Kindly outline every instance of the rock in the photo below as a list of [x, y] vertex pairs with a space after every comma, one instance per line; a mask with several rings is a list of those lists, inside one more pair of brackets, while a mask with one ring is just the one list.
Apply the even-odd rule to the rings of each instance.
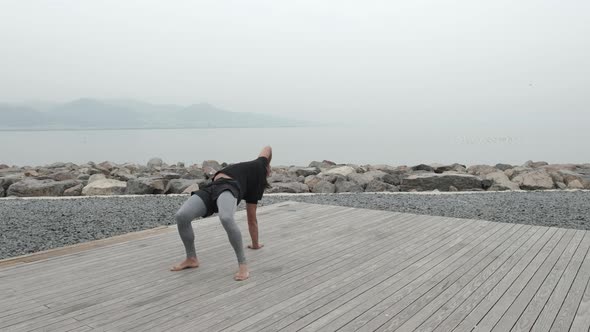
[[534, 168], [538, 168], [543, 166], [547, 166], [549, 164], [546, 162], [542, 161], [536, 162], [532, 162], [534, 161], [530, 160], [524, 163], [523, 167]]
[[[314, 175], [310, 175], [304, 179], [304, 184], [308, 185], [308, 186], [313, 193], [314, 191], [314, 187], [319, 183], [322, 181], [327, 181], [325, 182], [333, 183], [329, 181], [323, 179], [323, 177]], [[285, 181], [276, 181], [279, 182], [287, 182]]]
[[148, 168], [153, 169], [161, 168], [164, 164], [163, 160], [160, 158], [155, 157], [157, 158], [152, 158], [148, 161], [147, 166]]
[[306, 177], [310, 175], [316, 175], [320, 173], [320, 169], [315, 167], [309, 167], [305, 168], [297, 167], [292, 167], [289, 169], [289, 173], [292, 173], [297, 175], [298, 176], [302, 176]]
[[217, 170], [211, 167], [207, 166], [205, 166], [204, 168], [203, 166], [203, 171], [206, 177], [209, 178], [213, 177], [217, 172]]
[[401, 176], [397, 174], [385, 174], [381, 179], [381, 181], [386, 182], [384, 183], [390, 184], [395, 186], [399, 186], [401, 183]]
[[335, 163], [330, 161], [325, 160], [321, 162], [317, 161], [312, 161], [309, 165], [308, 167], [313, 167], [321, 169], [328, 169], [336, 165]]
[[186, 188], [182, 193], [183, 194], [191, 194], [191, 193], [199, 190], [199, 185], [195, 183]]
[[120, 195], [124, 194], [128, 183], [122, 181], [111, 179], [101, 179], [88, 184], [82, 189], [82, 194], [86, 196], [101, 195]]
[[48, 180], [26, 179], [13, 184], [8, 188], [7, 195], [10, 196], [27, 197], [50, 196], [62, 196], [65, 190], [77, 185], [78, 181], [72, 180], [60, 181]]
[[488, 179], [483, 179], [482, 182], [482, 189], [486, 190], [490, 188], [492, 186], [493, 182], [492, 180]]
[[443, 174], [429, 173], [423, 173], [421, 174], [412, 174], [402, 180], [401, 187], [401, 191], [408, 191], [412, 190], [421, 191], [429, 191], [437, 189], [441, 191], [449, 191], [450, 186], [453, 186], [460, 190], [482, 189], [482, 179], [473, 175], [461, 174], [451, 174], [447, 173]]
[[106, 177], [105, 175], [101, 173], [97, 173], [90, 176], [88, 180], [88, 183], [92, 183], [92, 182], [106, 179]]
[[75, 186], [72, 187], [65, 190], [63, 194], [65, 196], [81, 196], [84, 185], [81, 183], [80, 183]]
[[383, 181], [381, 180], [386, 176], [392, 177], [388, 174], [382, 171], [369, 171], [367, 172], [361, 174], [359, 173], [353, 173], [349, 175], [348, 176], [348, 180], [354, 182], [358, 184], [363, 188], [367, 186], [367, 184], [375, 180]]
[[467, 173], [473, 175], [480, 176], [484, 176], [490, 173], [494, 173], [500, 171], [496, 168], [491, 166], [485, 165], [474, 165], [467, 168]]
[[177, 162], [176, 166], [179, 168], [185, 168], [185, 163], [183, 162]]
[[266, 178], [269, 183], [283, 182], [295, 182], [295, 178], [291, 177], [287, 176], [289, 175], [278, 173], [272, 173], [270, 177]]
[[556, 182], [556, 184], [557, 188], [562, 189], [562, 190], [567, 189], [567, 185], [565, 183], [561, 182]]
[[182, 176], [181, 178], [186, 179], [205, 179], [206, 177], [205, 173], [202, 169], [195, 166], [192, 166], [187, 169], [187, 173]]
[[563, 182], [569, 187], [567, 188], [573, 188], [570, 186], [570, 182], [578, 181], [572, 186], [576, 187], [581, 186], [583, 187], [578, 189], [590, 189], [590, 172], [582, 169], [576, 169], [579, 171], [577, 172], [566, 170], [562, 170], [557, 173], [563, 178]]
[[128, 181], [125, 193], [128, 194], [142, 195], [149, 194], [162, 194], [166, 191], [167, 182], [165, 179], [157, 177], [149, 177], [147, 178], [140, 178], [132, 179]]
[[434, 172], [434, 168], [428, 165], [424, 164], [419, 164], [421, 165], [418, 165], [411, 167], [412, 171], [419, 171]]
[[37, 171], [33, 170], [28, 170], [24, 172], [24, 175], [28, 177], [39, 177], [40, 175]]
[[491, 185], [488, 190], [493, 191], [520, 190], [519, 184], [512, 182], [504, 172], [498, 171], [499, 172], [490, 173], [485, 175], [485, 179], [493, 181]]
[[340, 179], [335, 182], [336, 190], [337, 193], [346, 192], [363, 192], [364, 190], [360, 185], [356, 183], [351, 181], [347, 181]]
[[577, 165], [573, 164], [550, 164], [545, 166], [539, 167], [545, 169], [548, 173], [554, 172], [558, 172], [562, 170], [577, 171], [578, 167]]
[[532, 168], [518, 166], [508, 170], [504, 171], [507, 176], [512, 180], [517, 176], [524, 173], [529, 172], [533, 170]]
[[110, 173], [111, 171], [117, 167], [117, 165], [108, 161], [105, 161], [97, 165], [98, 167], [107, 171]]
[[309, 192], [309, 187], [306, 185], [302, 183], [296, 182], [291, 182], [287, 183], [273, 183], [271, 184], [271, 188], [266, 191], [269, 193], [305, 193]]
[[49, 165], [47, 165], [44, 167], [50, 169], [59, 168], [65, 168], [67, 166], [66, 163], [61, 162], [57, 162]]
[[449, 186], [449, 191], [452, 192], [456, 192], [459, 190], [454, 186]]
[[168, 182], [165, 191], [166, 194], [180, 194], [184, 192], [187, 188], [195, 184], [196, 184], [198, 189], [198, 183], [196, 180], [178, 179], [173, 179]]
[[161, 177], [168, 180], [176, 179], [180, 179], [181, 177], [181, 175], [177, 173], [171, 172], [160, 172], [159, 177]]
[[456, 163], [455, 163], [451, 165], [446, 165], [434, 167], [434, 172], [440, 174], [444, 173], [445, 172], [451, 172], [466, 173], [466, 167], [467, 166]]
[[336, 187], [333, 183], [323, 180], [321, 180], [312, 187], [309, 188], [311, 188], [311, 192], [316, 193], [335, 193], [336, 191]]
[[110, 174], [112, 178], [122, 181], [128, 181], [137, 178], [126, 168], [121, 168], [117, 169], [114, 169]]
[[0, 164], [0, 169], [6, 169], [10, 168], [8, 165], [4, 164]]
[[5, 196], [7, 192], [9, 187], [13, 184], [23, 179], [23, 175], [10, 175], [8, 176], [0, 177], [0, 187], [4, 190]]
[[512, 179], [512, 181], [518, 183], [521, 189], [528, 190], [534, 190], [553, 189], [555, 186], [553, 180], [549, 174], [543, 169], [539, 169], [519, 174]]
[[372, 181], [368, 183], [365, 189], [365, 192], [397, 192], [399, 191], [399, 187], [390, 184], [377, 180], [372, 180]]
[[81, 174], [77, 176], [77, 180], [82, 181], [86, 181], [87, 183], [90, 177], [90, 175], [86, 174]]
[[354, 168], [350, 166], [341, 166], [339, 167], [333, 168], [321, 173], [328, 175], [338, 175], [347, 176], [351, 174], [356, 172]]
[[213, 169], [216, 172], [222, 169], [223, 168], [217, 161], [213, 160], [205, 160], [207, 161], [203, 161], [202, 166], [203, 169], [208, 168], [208, 167]]
[[80, 173], [85, 174], [91, 175], [98, 174], [104, 174], [103, 172], [93, 167], [83, 167], [85, 168], [80, 168], [79, 171]]
[[499, 163], [495, 165], [495, 168], [502, 171], [505, 171], [514, 167], [514, 166], [507, 164], [505, 164]]
[[584, 189], [584, 185], [578, 180], [577, 179], [572, 181], [571, 181], [567, 184], [567, 188], [572, 189]]
[[56, 181], [60, 181], [71, 180], [76, 179], [78, 174], [71, 171], [61, 171], [50, 175], [49, 177], [54, 180]]

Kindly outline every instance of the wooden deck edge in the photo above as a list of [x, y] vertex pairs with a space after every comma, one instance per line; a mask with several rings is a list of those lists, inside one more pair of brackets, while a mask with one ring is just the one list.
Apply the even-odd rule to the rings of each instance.
[[55, 257], [66, 255], [103, 247], [114, 244], [145, 238], [152, 236], [169, 232], [176, 229], [175, 227], [165, 226], [160, 226], [155, 228], [136, 232], [128, 233], [107, 238], [92, 241], [84, 242], [72, 245], [47, 250], [10, 258], [0, 260], [0, 268], [5, 267], [33, 262]]

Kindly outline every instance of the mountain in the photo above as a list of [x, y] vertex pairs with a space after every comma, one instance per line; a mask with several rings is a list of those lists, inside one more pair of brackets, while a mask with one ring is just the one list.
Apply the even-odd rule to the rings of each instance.
[[231, 127], [284, 127], [307, 126], [313, 125], [310, 121], [297, 120], [256, 113], [229, 112], [206, 103], [193, 104], [188, 106], [170, 105], [158, 105], [132, 100], [100, 100], [88, 98], [84, 98], [61, 104], [56, 104], [42, 112], [29, 106], [0, 104], [0, 130], [80, 129], [119, 129], [164, 128], [208, 128]]

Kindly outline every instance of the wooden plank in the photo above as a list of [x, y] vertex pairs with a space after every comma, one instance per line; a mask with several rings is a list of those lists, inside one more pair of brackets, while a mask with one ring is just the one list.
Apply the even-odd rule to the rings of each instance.
[[[367, 324], [362, 327], [367, 330], [391, 330], [399, 328], [403, 330], [413, 330], [425, 319], [429, 317], [437, 306], [436, 301], [433, 308], [423, 308], [448, 288], [453, 294], [453, 285], [457, 284], [458, 289], [462, 288], [460, 277], [465, 279], [466, 284], [494, 258], [489, 255], [506, 241], [517, 241], [516, 235], [522, 235], [522, 225], [509, 225], [506, 230], [490, 241], [482, 242], [478, 241], [477, 246], [458, 260], [456, 264], [450, 264], [438, 273], [427, 275], [424, 279], [405, 289], [375, 306], [367, 319]], [[418, 315], [417, 321], [409, 320], [422, 309], [425, 317]], [[348, 330], [353, 326], [349, 324]], [[375, 316], [378, 311], [379, 315]]]
[[[489, 224], [474, 222], [470, 222], [474, 227], [464, 227], [469, 230], [462, 234], [457, 236], [448, 243], [443, 246], [443, 254], [439, 253], [438, 256], [448, 255], [450, 253], [445, 249], [450, 248], [454, 248], [455, 252], [459, 250], [469, 242], [466, 239], [472, 234], [477, 232], [482, 227], [490, 226]], [[249, 316], [249, 315], [269, 307], [276, 304], [276, 302], [280, 302], [283, 300], [268, 301], [268, 299], [263, 299], [259, 305], [254, 305], [251, 312], [244, 313], [243, 316], [234, 316], [230, 317], [224, 316], [219, 317], [213, 321], [214, 324], [218, 324], [224, 322], [228, 319], [234, 319], [238, 320]], [[286, 290], [289, 292], [285, 296], [285, 298], [292, 296], [290, 292], [299, 293], [297, 289], [292, 290]], [[297, 327], [294, 324], [289, 325], [285, 330], [290, 330], [298, 328]], [[413, 267], [418, 267], [426, 264], [429, 262], [423, 262], [419, 263], [415, 263]], [[206, 322], [205, 328], [211, 326], [211, 322]], [[355, 266], [353, 263], [351, 266]]]
[[540, 228], [541, 231], [537, 233], [512, 257], [474, 292], [435, 329], [435, 331], [456, 331], [471, 330], [481, 318], [494, 304], [496, 300], [500, 297], [504, 290], [508, 288], [516, 277], [521, 273], [524, 268], [538, 253], [555, 234], [557, 229], [553, 228]]
[[[505, 314], [500, 324], [495, 327], [496, 331], [503, 327], [511, 324], [512, 331], [530, 331], [533, 325], [555, 289], [558, 282], [562, 277], [564, 272], [574, 256], [583, 238], [586, 231], [579, 230], [575, 232], [574, 237], [562, 255], [556, 263], [551, 271], [547, 274], [545, 279], [529, 302], [521, 316], [515, 319], [516, 314], [516, 310], [511, 310]], [[528, 295], [523, 292], [516, 301], [522, 301]], [[534, 287], [531, 282], [527, 286], [529, 289]], [[513, 306], [517, 307], [521, 306], [515, 302]]]
[[[283, 277], [274, 275], [272, 280], [267, 283], [261, 284], [262, 288], [257, 289], [257, 291], [252, 291], [257, 297], [261, 297], [268, 293], [272, 293], [284, 287], [288, 284], [293, 284], [305, 282], [318, 282], [320, 277], [330, 272], [322, 261], [318, 264], [314, 266], [306, 267], [305, 271], [301, 272], [298, 270], [284, 274]], [[194, 304], [199, 306], [202, 312], [212, 312], [216, 310], [209, 305], [222, 305], [227, 302], [233, 304], [229, 307], [238, 306], [236, 301], [244, 301], [243, 297], [239, 296], [235, 299], [235, 297], [224, 298], [223, 302], [219, 302], [219, 298], [210, 298], [205, 301]], [[156, 308], [160, 310], [150, 314], [150, 318], [153, 321], [157, 320], [159, 316], [164, 316], [167, 321], [174, 323], [174, 318], [183, 315], [184, 311], [179, 312], [173, 308], [179, 303], [163, 308]], [[332, 265], [332, 270], [335, 266], [340, 269], [345, 268], [351, 264], [351, 259], [363, 259], [362, 253], [355, 251], [354, 255], [347, 257], [340, 254], [335, 263], [339, 265]], [[186, 308], [186, 312], [190, 312], [191, 316], [198, 315], [198, 311], [194, 307]], [[367, 243], [371, 243], [371, 241], [367, 241], [359, 237], [359, 245], [363, 246]], [[385, 238], [381, 241], [386, 241], [389, 239]], [[378, 246], [379, 242], [374, 244]], [[170, 314], [166, 311], [172, 311]], [[162, 323], [161, 319], [158, 323]], [[249, 302], [252, 297], [249, 297]]]
[[489, 327], [489, 331], [493, 327], [488, 324], [495, 324], [503, 312], [502, 312], [511, 302], [514, 293], [518, 294], [530, 278], [531, 274], [535, 272], [542, 263], [553, 250], [565, 234], [565, 230], [561, 229], [557, 229], [554, 234], [534, 256], [531, 260], [523, 260], [508, 273], [500, 283], [493, 288], [479, 305], [475, 308], [457, 328], [457, 330], [469, 330], [473, 328], [481, 329], [481, 323]]

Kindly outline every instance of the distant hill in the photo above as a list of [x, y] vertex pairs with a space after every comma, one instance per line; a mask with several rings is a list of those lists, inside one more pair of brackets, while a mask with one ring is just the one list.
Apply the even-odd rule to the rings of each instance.
[[195, 104], [187, 106], [171, 105], [156, 105], [133, 100], [102, 100], [83, 98], [63, 104], [55, 104], [40, 111], [31, 106], [0, 104], [0, 130], [18, 130], [87, 129], [124, 129], [161, 128], [217, 128], [238, 127], [242, 128], [255, 127], [288, 127], [311, 126], [311, 122], [255, 113], [230, 112], [206, 103]]

